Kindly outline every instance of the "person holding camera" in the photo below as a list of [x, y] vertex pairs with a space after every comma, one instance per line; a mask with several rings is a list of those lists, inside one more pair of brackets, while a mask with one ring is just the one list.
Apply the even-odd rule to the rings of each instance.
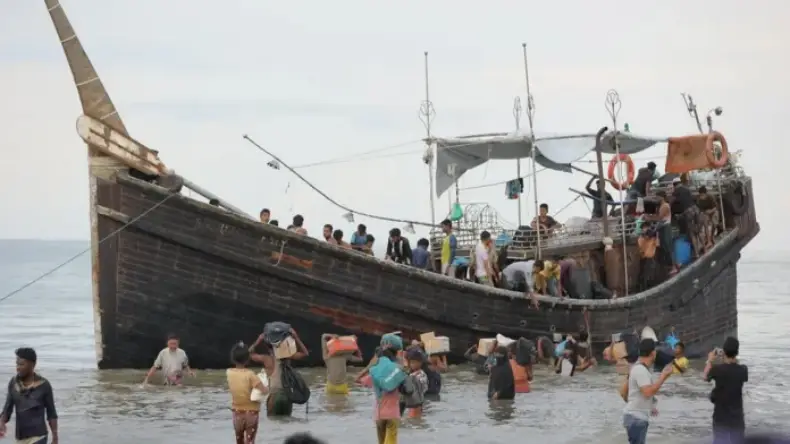
[[[727, 337], [721, 349], [715, 349], [709, 353], [703, 375], [706, 381], [715, 381], [715, 386], [710, 395], [710, 400], [714, 405], [713, 418], [713, 425], [714, 443], [739, 443], [743, 441], [745, 429], [742, 388], [748, 380], [748, 368], [738, 363], [737, 358], [739, 351], [739, 341], [733, 337]], [[713, 362], [718, 358], [722, 358], [718, 364]]]

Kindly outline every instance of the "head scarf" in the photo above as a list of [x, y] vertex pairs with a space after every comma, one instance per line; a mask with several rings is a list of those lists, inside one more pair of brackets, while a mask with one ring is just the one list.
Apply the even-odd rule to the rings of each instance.
[[403, 349], [403, 342], [401, 337], [397, 335], [392, 333], [382, 335], [380, 344], [382, 349], [390, 349], [395, 351], [399, 351]]

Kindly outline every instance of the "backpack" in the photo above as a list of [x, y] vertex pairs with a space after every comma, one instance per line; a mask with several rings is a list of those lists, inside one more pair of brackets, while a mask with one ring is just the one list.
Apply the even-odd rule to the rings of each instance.
[[281, 342], [290, 335], [291, 326], [289, 324], [282, 322], [271, 322], [265, 324], [263, 330], [264, 339], [270, 344], [275, 345], [275, 346]]
[[289, 401], [295, 404], [306, 404], [309, 400], [311, 393], [309, 387], [303, 377], [291, 367], [291, 366], [286, 359], [281, 362], [282, 382], [282, 387]]
[[415, 377], [409, 374], [401, 386], [400, 391], [402, 396], [401, 396], [406, 408], [411, 408], [423, 406], [425, 399], [424, 394], [426, 389], [420, 381]]
[[369, 369], [369, 374], [373, 380], [374, 386], [379, 388], [383, 392], [391, 392], [399, 388], [406, 378], [406, 374], [398, 365], [394, 363], [388, 358], [381, 356], [378, 360], [375, 366]]
[[523, 366], [533, 364], [537, 361], [537, 350], [536, 346], [534, 342], [529, 340], [522, 337], [517, 342], [515, 359], [518, 364]]

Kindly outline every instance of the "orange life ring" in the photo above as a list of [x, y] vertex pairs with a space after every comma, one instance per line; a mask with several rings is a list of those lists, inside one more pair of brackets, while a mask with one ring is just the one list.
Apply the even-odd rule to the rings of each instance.
[[[632, 158], [627, 154], [621, 153], [610, 160], [608, 167], [608, 179], [615, 189], [620, 190], [625, 190], [634, 182], [635, 174], [635, 168]], [[626, 162], [627, 168], [627, 178], [624, 183], [620, 183], [615, 176], [615, 168], [617, 163], [622, 161]]]
[[[712, 168], [722, 168], [727, 164], [728, 158], [728, 147], [727, 142], [723, 135], [716, 131], [709, 133], [706, 142], [706, 156], [709, 163]], [[719, 159], [715, 159], [714, 142], [718, 141], [721, 145], [721, 156]]]

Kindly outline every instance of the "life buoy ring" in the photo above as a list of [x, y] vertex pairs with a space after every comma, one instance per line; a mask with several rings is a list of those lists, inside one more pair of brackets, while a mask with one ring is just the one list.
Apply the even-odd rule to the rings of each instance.
[[[634, 182], [635, 174], [635, 168], [632, 158], [627, 154], [621, 153], [610, 160], [608, 167], [608, 179], [615, 189], [620, 190], [625, 190]], [[619, 182], [615, 176], [615, 168], [618, 162], [624, 162], [627, 164], [627, 177], [624, 183]]]
[[[709, 133], [706, 140], [706, 156], [710, 166], [713, 168], [722, 168], [727, 164], [728, 158], [728, 147], [727, 142], [723, 135], [716, 131]], [[721, 156], [719, 159], [715, 159], [714, 142], [719, 142], [721, 145]]]

